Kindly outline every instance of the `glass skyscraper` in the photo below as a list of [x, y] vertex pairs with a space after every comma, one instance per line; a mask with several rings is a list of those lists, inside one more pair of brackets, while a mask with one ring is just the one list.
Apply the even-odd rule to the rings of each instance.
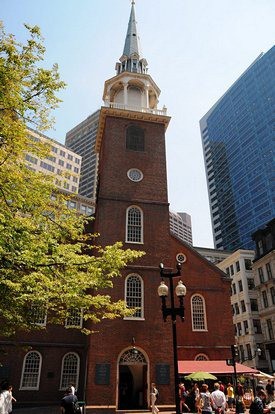
[[200, 121], [200, 125], [208, 187], [208, 191], [215, 248], [228, 250], [245, 249], [254, 249], [254, 243], [251, 238], [251, 234], [275, 217], [274, 172], [275, 111], [275, 45], [267, 53], [261, 54], [208, 112]]

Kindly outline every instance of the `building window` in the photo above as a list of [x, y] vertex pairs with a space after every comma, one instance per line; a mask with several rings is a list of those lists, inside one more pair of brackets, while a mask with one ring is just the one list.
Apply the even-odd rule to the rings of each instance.
[[233, 294], [236, 294], [236, 287], [235, 283], [232, 283], [232, 288]]
[[254, 279], [250, 278], [247, 279], [248, 287], [249, 290], [253, 290], [255, 287]]
[[273, 305], [275, 305], [275, 288], [273, 287], [271, 287], [270, 290], [271, 300]]
[[260, 268], [258, 268], [258, 272], [260, 283], [264, 283], [264, 277], [263, 270], [260, 266]]
[[241, 336], [242, 334], [242, 326], [240, 322], [238, 322], [237, 325], [237, 332], [238, 336]]
[[233, 276], [234, 274], [234, 269], [233, 265], [230, 265], [230, 275]]
[[272, 278], [272, 272], [270, 263], [266, 263], [266, 268], [268, 279], [269, 280], [273, 279]]
[[82, 321], [83, 323], [82, 314], [82, 310], [78, 308], [72, 308], [68, 310], [69, 315], [66, 319], [65, 324], [66, 327], [71, 327], [82, 328]]
[[263, 304], [264, 308], [267, 308], [268, 306], [268, 302], [267, 293], [268, 292], [264, 291], [262, 293]]
[[251, 270], [252, 268], [252, 264], [251, 259], [247, 259], [243, 260], [245, 261], [245, 269], [247, 270]]
[[205, 302], [203, 297], [199, 295], [194, 295], [191, 299], [191, 305], [192, 323], [192, 327], [193, 331], [203, 331], [207, 330], [206, 321]]
[[243, 291], [243, 287], [242, 280], [239, 280], [238, 282], [239, 292], [242, 292]]
[[247, 356], [249, 360], [252, 359], [252, 355], [251, 348], [250, 344], [247, 344], [246, 347], [247, 352]]
[[21, 379], [20, 390], [38, 390], [39, 388], [40, 377], [42, 361], [42, 358], [40, 353], [36, 351], [31, 351], [26, 354], [24, 359]]
[[273, 340], [274, 339], [274, 335], [272, 323], [271, 319], [269, 319], [266, 321], [267, 323], [268, 334], [269, 340]]
[[246, 306], [244, 300], [242, 300], [241, 303], [241, 309], [243, 313], [246, 312]]
[[238, 260], [236, 263], [236, 271], [239, 272], [240, 270], [240, 264]]
[[127, 128], [126, 135], [126, 149], [136, 151], [144, 151], [145, 144], [144, 131], [140, 128], [136, 126], [130, 126]]
[[206, 356], [208, 355], [202, 354], [198, 354], [197, 356], [196, 354], [195, 361], [206, 361], [210, 359]]
[[239, 348], [240, 354], [240, 360], [244, 360], [245, 359], [244, 352], [244, 346], [242, 345], [241, 344]]
[[72, 352], [65, 355], [62, 360], [61, 376], [60, 389], [63, 390], [70, 386], [72, 384], [74, 384], [75, 388], [78, 388], [79, 372], [80, 364], [80, 360], [79, 356], [75, 353]]
[[37, 305], [32, 305], [30, 311], [30, 315], [32, 323], [41, 326], [46, 326], [47, 316], [47, 311], [46, 307], [42, 304], [35, 304]]
[[258, 311], [258, 306], [257, 299], [250, 299], [251, 310], [252, 312], [254, 311]]
[[143, 243], [143, 214], [141, 209], [135, 206], [134, 206], [127, 208], [126, 229], [126, 242], [131, 243]]
[[260, 320], [258, 319], [253, 319], [253, 323], [254, 331], [255, 334], [260, 334], [262, 333], [261, 324]]
[[248, 321], [246, 320], [242, 323], [244, 323], [244, 333], [247, 334], [249, 333], [248, 325]]
[[[125, 281], [125, 300], [128, 308], [132, 309], [137, 308], [136, 312], [130, 318], [142, 318], [144, 317], [143, 303], [143, 281], [141, 277], [138, 275], [134, 274], [127, 276], [127, 277]], [[125, 319], [129, 319], [129, 318], [125, 318]]]
[[235, 312], [237, 316], [240, 312], [238, 303], [235, 303]]

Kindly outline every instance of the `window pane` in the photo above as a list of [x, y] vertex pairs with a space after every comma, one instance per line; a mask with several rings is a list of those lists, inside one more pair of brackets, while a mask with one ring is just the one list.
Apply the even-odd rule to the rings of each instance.
[[136, 275], [134, 275], [127, 278], [126, 293], [126, 302], [128, 307], [132, 309], [135, 308], [139, 308], [132, 317], [138, 317], [138, 318], [142, 317], [142, 286], [140, 277]]
[[39, 353], [37, 352], [29, 352], [25, 358], [23, 370], [23, 373], [21, 387], [22, 389], [26, 388], [33, 389], [38, 389], [39, 383], [40, 366], [41, 362], [41, 358]]
[[62, 371], [61, 380], [61, 389], [65, 389], [72, 384], [74, 384], [77, 389], [78, 382], [79, 364], [79, 358], [76, 354], [72, 353], [68, 353], [70, 354], [65, 355], [63, 359]]
[[193, 329], [196, 330], [205, 330], [205, 321], [204, 304], [203, 300], [200, 296], [196, 296], [192, 298], [192, 311], [193, 325]]
[[142, 217], [141, 212], [138, 208], [134, 207], [128, 210], [127, 225], [127, 242], [142, 242]]

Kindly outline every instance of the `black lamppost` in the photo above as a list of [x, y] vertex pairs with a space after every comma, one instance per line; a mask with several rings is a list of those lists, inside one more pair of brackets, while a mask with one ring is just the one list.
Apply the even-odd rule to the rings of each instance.
[[[183, 298], [186, 294], [186, 287], [180, 279], [175, 289], [175, 293], [179, 300], [179, 307], [175, 308], [174, 299], [173, 278], [181, 275], [181, 266], [179, 262], [177, 265], [177, 272], [169, 271], [164, 269], [164, 266], [161, 262], [160, 267], [161, 284], [158, 288], [158, 295], [160, 296], [162, 303], [162, 308], [163, 318], [166, 323], [167, 316], [171, 315], [172, 324], [173, 344], [174, 371], [175, 394], [176, 414], [180, 414], [180, 405], [178, 375], [178, 365], [177, 344], [176, 321], [177, 314], [182, 319], [180, 320], [184, 321], [184, 309]], [[170, 287], [170, 307], [166, 307], [166, 299], [168, 295], [169, 289]], [[164, 283], [164, 278], [169, 278], [169, 287]]]

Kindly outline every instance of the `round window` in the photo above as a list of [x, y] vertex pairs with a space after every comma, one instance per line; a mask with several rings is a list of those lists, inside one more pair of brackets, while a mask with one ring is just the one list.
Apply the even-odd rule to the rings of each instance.
[[141, 181], [143, 179], [143, 175], [141, 171], [138, 169], [133, 169], [135, 168], [128, 170], [127, 174], [128, 178], [132, 181], [137, 182]]
[[187, 259], [185, 255], [182, 253], [178, 253], [176, 256], [176, 258], [177, 262], [183, 264], [181, 263], [185, 263]]

